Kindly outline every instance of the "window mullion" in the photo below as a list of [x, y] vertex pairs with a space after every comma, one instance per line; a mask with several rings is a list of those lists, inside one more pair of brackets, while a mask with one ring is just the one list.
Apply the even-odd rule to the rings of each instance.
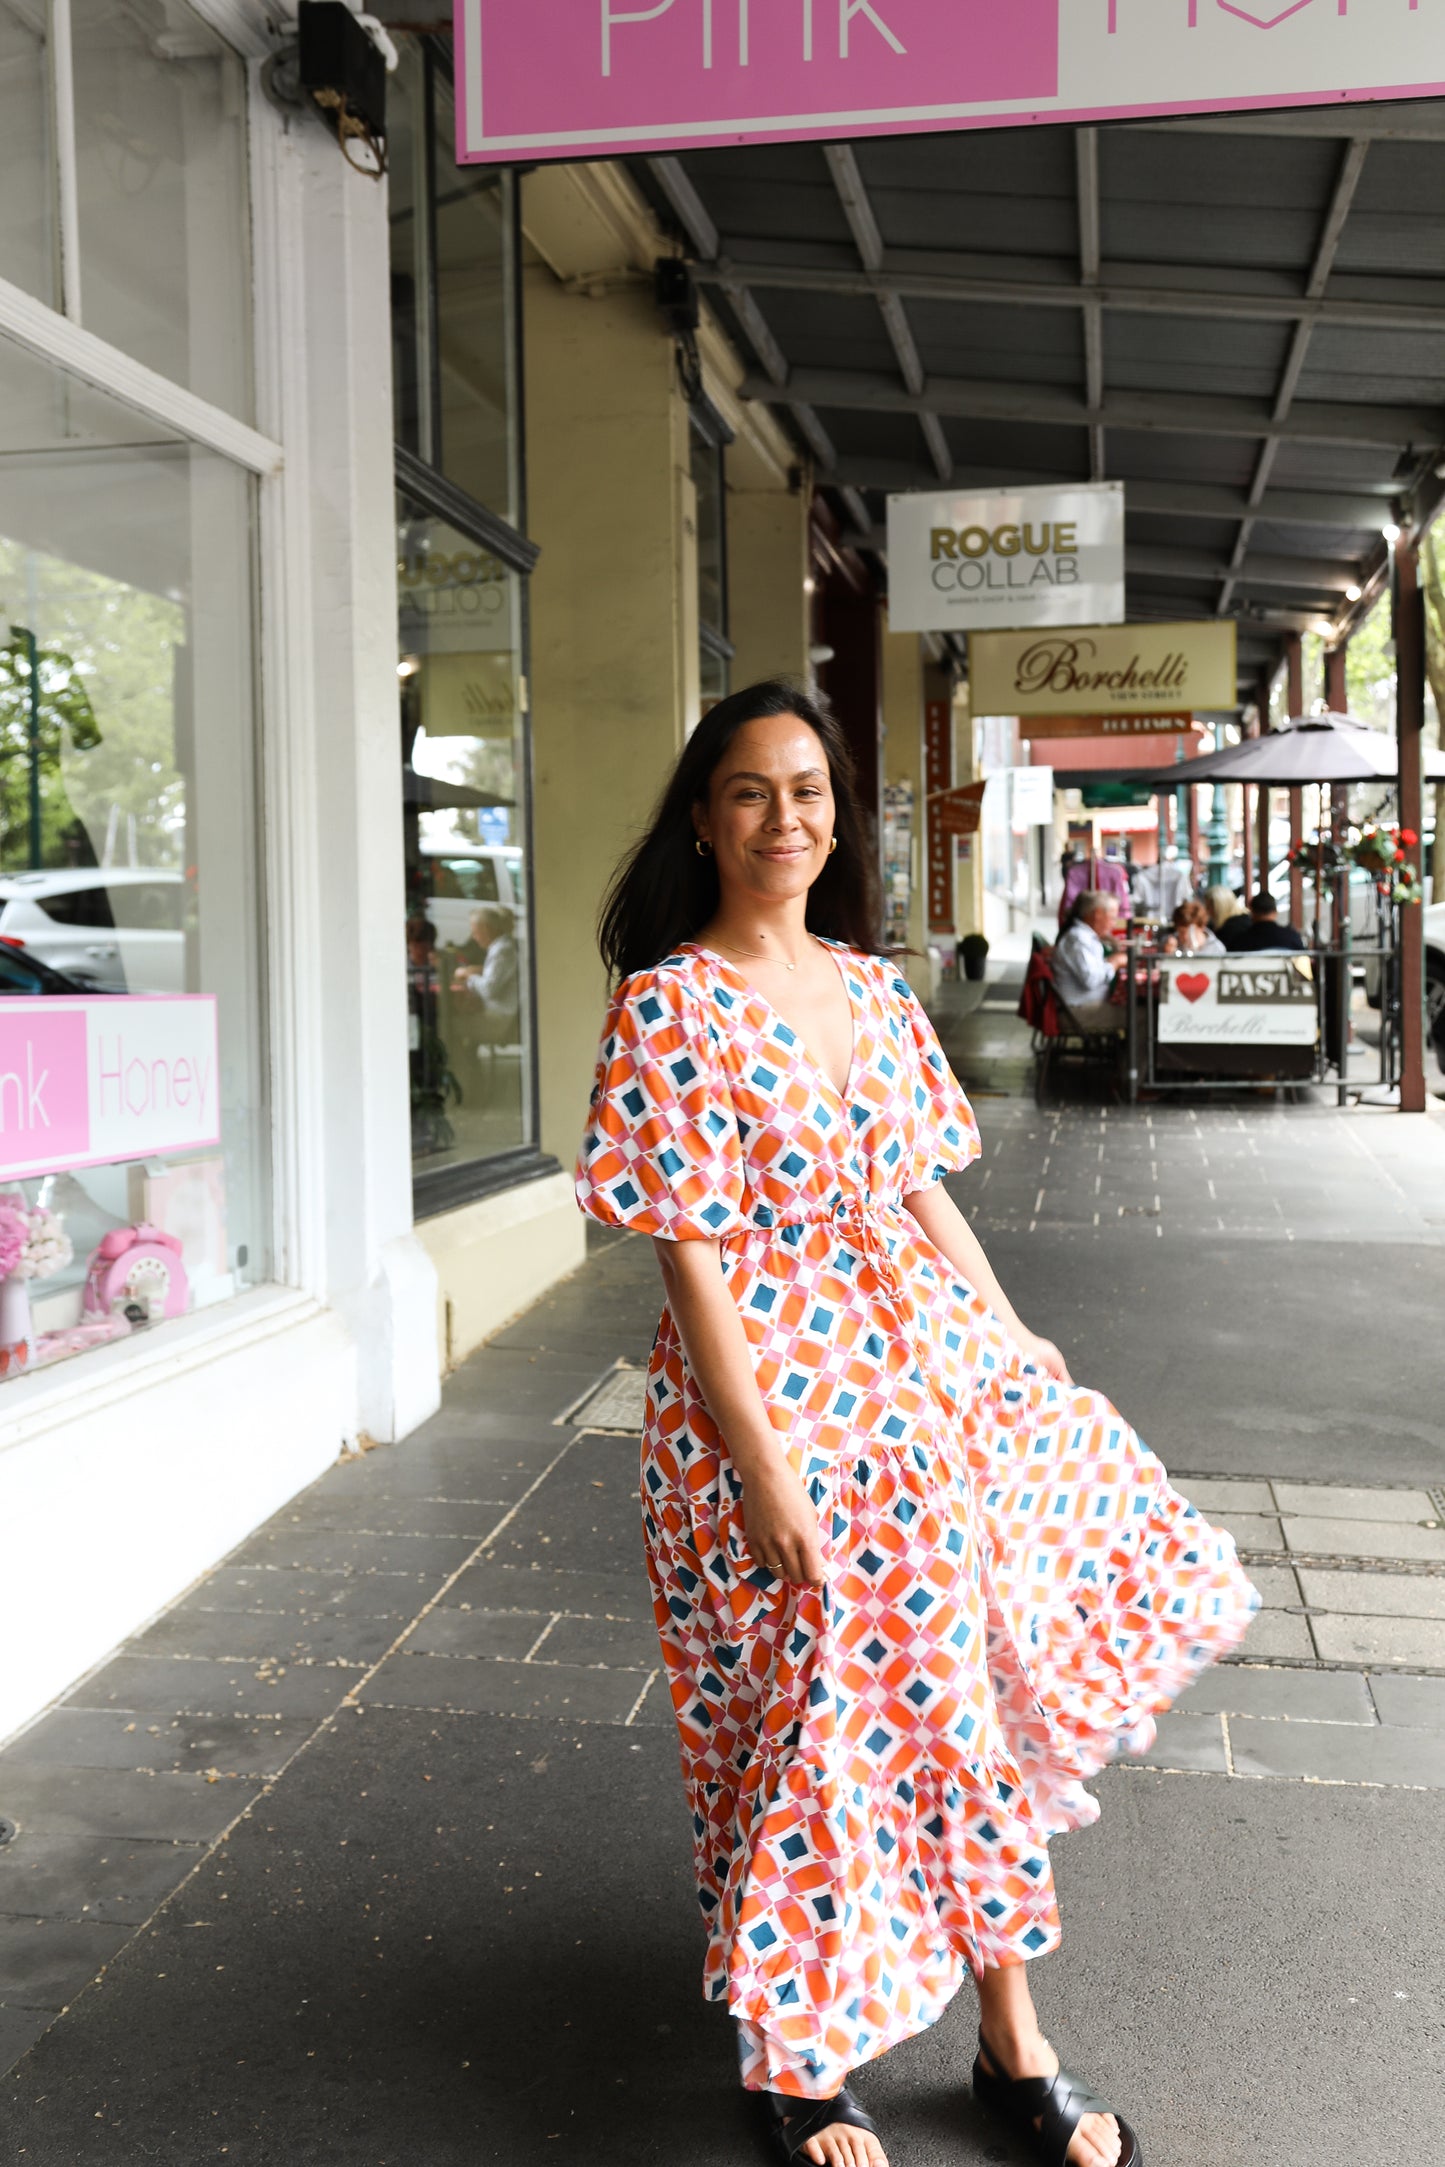
[[57, 173], [59, 224], [60, 287], [63, 314], [76, 324], [82, 324], [81, 276], [75, 118], [71, 0], [49, 0], [51, 101]]

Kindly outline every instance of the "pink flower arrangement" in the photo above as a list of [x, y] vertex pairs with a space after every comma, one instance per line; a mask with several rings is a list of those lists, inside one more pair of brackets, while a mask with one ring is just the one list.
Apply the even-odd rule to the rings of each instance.
[[[58, 1215], [40, 1206], [29, 1208], [21, 1195], [0, 1196], [0, 1277], [15, 1275], [24, 1280], [46, 1278], [72, 1261], [73, 1247]], [[18, 1228], [18, 1244], [12, 1257], [9, 1249]], [[7, 1238], [7, 1223], [13, 1231]]]
[[0, 1199], [0, 1280], [9, 1277], [18, 1264], [23, 1254], [29, 1234], [28, 1214]]

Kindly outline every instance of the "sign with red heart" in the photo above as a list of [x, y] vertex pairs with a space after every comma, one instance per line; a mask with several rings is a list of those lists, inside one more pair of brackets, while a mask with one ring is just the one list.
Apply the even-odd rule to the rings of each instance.
[[1158, 1001], [1154, 1019], [1159, 1044], [1222, 1043], [1313, 1044], [1318, 1029], [1318, 991], [1310, 958], [1300, 954], [1264, 952], [1236, 958], [1162, 960], [1159, 966]]

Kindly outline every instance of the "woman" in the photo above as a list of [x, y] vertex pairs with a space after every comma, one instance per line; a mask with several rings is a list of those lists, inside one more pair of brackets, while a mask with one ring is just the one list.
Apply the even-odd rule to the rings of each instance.
[[1213, 931], [1217, 936], [1223, 925], [1243, 912], [1244, 907], [1238, 895], [1225, 883], [1210, 886], [1206, 891], [1205, 898]]
[[1171, 921], [1175, 944], [1180, 954], [1222, 956], [1226, 951], [1223, 943], [1211, 929], [1210, 913], [1205, 903], [1197, 898], [1187, 898], [1179, 903], [1173, 911]]
[[974, 2087], [1058, 2167], [1138, 2167], [1134, 2134], [1060, 2067], [1038, 2027], [1022, 1963], [1060, 1940], [1046, 1841], [1099, 1811], [1081, 1785], [1113, 1755], [1148, 1742], [1152, 1715], [1243, 1632], [1255, 1602], [1228, 1541], [1202, 1523], [1105, 1401], [1072, 1385], [1061, 1353], [1017, 1318], [942, 1180], [978, 1154], [976, 1126], [919, 1004], [876, 945], [875, 882], [842, 734], [817, 696], [783, 682], [754, 686], [713, 708], [684, 750], [648, 831], [619, 872], [603, 914], [602, 953], [617, 976], [577, 1178], [585, 1211], [654, 1238], [667, 1298], [649, 1374], [641, 1490], [656, 1617], [679, 1729], [706, 1935], [705, 1990], [736, 2018], [745, 2087], [764, 2094], [780, 2153], [823, 2167], [887, 2167], [877, 2132], [844, 2084], [850, 2070], [935, 2021], [970, 1969], [982, 2006]]

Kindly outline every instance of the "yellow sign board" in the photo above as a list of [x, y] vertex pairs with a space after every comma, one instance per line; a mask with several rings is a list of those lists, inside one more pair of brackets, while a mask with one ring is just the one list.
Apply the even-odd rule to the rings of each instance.
[[1237, 703], [1235, 626], [1232, 620], [1220, 619], [1164, 624], [1130, 624], [1025, 632], [974, 632], [969, 637], [970, 701], [974, 716], [1076, 715], [1107, 712], [1111, 716], [1235, 708]]

